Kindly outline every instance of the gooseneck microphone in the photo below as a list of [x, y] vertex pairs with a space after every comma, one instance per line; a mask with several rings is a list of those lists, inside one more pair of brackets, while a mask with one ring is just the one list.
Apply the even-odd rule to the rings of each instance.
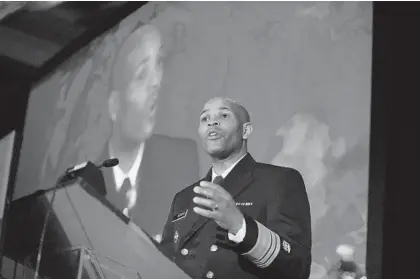
[[112, 159], [108, 159], [104, 161], [99, 165], [98, 164], [98, 168], [100, 168], [104, 167], [108, 168], [116, 166], [119, 164], [119, 160], [116, 158], [110, 158]]
[[[101, 163], [99, 165], [95, 165], [99, 168], [106, 167], [106, 168], [113, 167], [119, 164], [119, 160], [116, 158], [112, 158], [105, 160]], [[87, 166], [88, 162], [88, 161], [81, 163], [70, 167], [66, 169], [64, 173], [65, 175], [79, 170], [82, 169]]]

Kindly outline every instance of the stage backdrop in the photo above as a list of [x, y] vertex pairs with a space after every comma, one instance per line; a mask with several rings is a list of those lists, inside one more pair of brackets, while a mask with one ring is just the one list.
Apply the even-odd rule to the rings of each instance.
[[[51, 187], [59, 173], [69, 166], [87, 160], [96, 160], [104, 150], [110, 133], [108, 106], [110, 69], [116, 52], [124, 39], [141, 21], [156, 26], [162, 34], [164, 51], [163, 76], [159, 98], [156, 126], [153, 133], [176, 138], [191, 139], [196, 142], [199, 159], [199, 175], [204, 175], [209, 170], [209, 160], [202, 150], [197, 134], [198, 116], [204, 102], [213, 96], [226, 96], [241, 102], [250, 112], [255, 131], [249, 142], [250, 153], [258, 160], [269, 163], [294, 167], [303, 174], [311, 204], [313, 233], [313, 262], [311, 278], [325, 278], [327, 269], [336, 262], [335, 247], [342, 242], [356, 247], [356, 261], [363, 266], [365, 261], [369, 146], [371, 57], [372, 35], [372, 4], [368, 2], [321, 2], [317, 3], [291, 2], [206, 3], [160, 2], [147, 4], [104, 35], [82, 50], [34, 88], [29, 103], [22, 151], [14, 198], [30, 194], [38, 189]], [[162, 208], [166, 210], [170, 207], [167, 201]], [[175, 190], [167, 184], [167, 191]]]

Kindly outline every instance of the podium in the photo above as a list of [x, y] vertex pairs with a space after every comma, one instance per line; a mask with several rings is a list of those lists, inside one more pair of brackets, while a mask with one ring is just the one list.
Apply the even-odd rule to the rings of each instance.
[[[149, 236], [118, 210], [104, 197], [105, 189], [102, 173], [97, 167], [92, 164], [86, 167], [66, 180], [61, 187], [35, 193], [12, 202], [7, 223], [4, 253], [7, 257], [34, 270], [39, 265], [39, 278], [76, 279], [94, 278], [117, 279], [153, 279], [162, 278], [185, 279], [190, 278], [174, 263], [161, 253], [153, 239]], [[38, 255], [44, 224], [46, 224], [42, 250], [42, 257], [39, 262]]]

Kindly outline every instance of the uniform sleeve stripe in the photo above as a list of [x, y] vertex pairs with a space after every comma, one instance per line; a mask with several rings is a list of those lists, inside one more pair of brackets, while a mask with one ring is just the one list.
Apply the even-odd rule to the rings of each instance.
[[267, 258], [265, 262], [260, 262], [262, 263], [258, 266], [265, 268], [263, 267], [268, 267], [274, 260], [277, 256], [280, 250], [280, 237], [276, 234], [272, 232], [272, 235], [274, 239], [274, 243], [273, 248], [270, 252], [272, 253]]
[[273, 236], [274, 235], [270, 234], [270, 244], [264, 255], [263, 255], [261, 259], [256, 261], [257, 264], [262, 264], [266, 262], [269, 257], [271, 253], [272, 247], [273, 249], [273, 243], [274, 245], [273, 240], [274, 242]]
[[280, 237], [275, 233], [258, 222], [256, 222], [258, 227], [258, 238], [256, 243], [252, 249], [248, 252], [243, 254], [243, 255], [260, 267], [266, 267], [270, 265], [277, 256], [280, 250]]

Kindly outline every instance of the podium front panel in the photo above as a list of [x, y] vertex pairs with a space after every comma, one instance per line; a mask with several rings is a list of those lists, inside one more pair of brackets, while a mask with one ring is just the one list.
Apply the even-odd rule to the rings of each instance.
[[[16, 202], [15, 214], [20, 214], [21, 221], [14, 225], [14, 230], [20, 230], [19, 234], [26, 238], [27, 234], [21, 233], [25, 225], [24, 219], [33, 218], [26, 224], [43, 222], [43, 219], [50, 205], [52, 210], [50, 214], [45, 242], [45, 249], [61, 250], [73, 247], [86, 247], [94, 258], [102, 265], [104, 270], [108, 268], [116, 274], [133, 274], [138, 273], [139, 277], [133, 278], [151, 279], [162, 278], [185, 279], [190, 278], [177, 265], [167, 258], [156, 248], [155, 244], [147, 234], [126, 218], [122, 218], [121, 213], [117, 211], [102, 197], [89, 190], [89, 186], [83, 184], [80, 180], [76, 180], [74, 184], [27, 198], [26, 206], [22, 206], [23, 202]], [[37, 250], [41, 233], [39, 223], [32, 232], [31, 241], [26, 241], [30, 248], [21, 249], [21, 253], [34, 255]], [[24, 256], [11, 253], [10, 257], [21, 258]], [[8, 230], [7, 236], [13, 232]], [[10, 239], [16, 241], [16, 237]]]

